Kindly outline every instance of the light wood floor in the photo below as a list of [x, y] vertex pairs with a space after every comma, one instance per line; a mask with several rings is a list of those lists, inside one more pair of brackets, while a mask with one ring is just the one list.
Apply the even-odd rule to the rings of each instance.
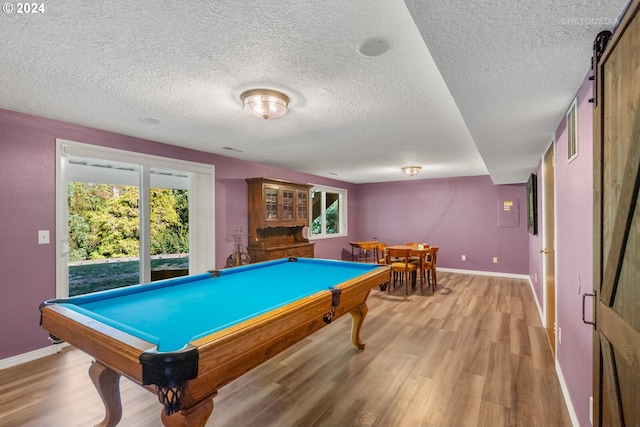
[[[434, 295], [428, 290], [421, 296], [419, 289], [405, 298], [403, 286], [388, 295], [376, 289], [369, 296], [369, 311], [361, 335], [367, 344], [363, 352], [352, 347], [349, 337], [351, 318], [347, 315], [220, 390], [214, 401], [214, 410], [207, 427], [367, 426], [395, 427], [498, 426], [571, 426], [562, 396], [549, 346], [528, 285], [524, 280], [439, 273], [440, 287]], [[102, 420], [104, 408], [87, 374], [91, 358], [76, 349], [68, 348], [57, 355], [0, 371], [0, 426], [51, 427], [90, 426]], [[123, 378], [121, 382], [124, 412], [120, 426], [159, 426], [160, 405], [151, 393]]]

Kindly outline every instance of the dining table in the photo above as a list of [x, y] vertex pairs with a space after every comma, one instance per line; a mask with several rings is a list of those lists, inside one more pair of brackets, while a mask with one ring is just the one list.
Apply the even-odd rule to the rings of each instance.
[[[378, 256], [379, 246], [385, 246], [385, 244], [377, 241], [350, 241], [349, 243], [351, 247], [352, 257], [352, 261], [361, 260], [365, 262], [369, 262], [369, 251], [371, 251], [371, 261], [377, 264], [379, 260]], [[358, 251], [357, 255], [355, 252], [356, 248]]]

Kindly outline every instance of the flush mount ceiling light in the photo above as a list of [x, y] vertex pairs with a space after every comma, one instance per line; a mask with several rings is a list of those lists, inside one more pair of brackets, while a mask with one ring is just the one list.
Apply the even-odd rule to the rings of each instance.
[[287, 96], [277, 91], [266, 89], [255, 89], [243, 92], [240, 97], [243, 104], [244, 111], [254, 117], [266, 120], [279, 118], [285, 115], [288, 111], [287, 107], [290, 100]]
[[419, 166], [407, 166], [402, 168], [402, 173], [403, 173], [409, 176], [413, 176], [417, 174], [421, 171], [421, 167]]

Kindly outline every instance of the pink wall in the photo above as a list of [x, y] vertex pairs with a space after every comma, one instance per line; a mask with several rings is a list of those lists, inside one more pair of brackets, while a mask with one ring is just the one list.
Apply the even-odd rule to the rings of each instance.
[[[376, 238], [388, 244], [402, 244], [408, 241], [419, 241], [440, 247], [438, 261], [439, 266], [449, 268], [521, 274], [528, 274], [528, 237], [526, 219], [525, 184], [495, 186], [488, 176], [443, 179], [420, 180], [362, 185], [357, 198], [359, 220], [357, 238], [362, 240]], [[501, 199], [516, 201], [519, 207], [518, 227], [498, 227], [498, 216], [502, 206], [498, 204]], [[493, 257], [498, 257], [498, 264], [492, 262]], [[461, 261], [461, 255], [466, 255], [466, 261]]]
[[[558, 346], [557, 358], [567, 384], [573, 406], [582, 426], [589, 426], [589, 398], [592, 393], [592, 326], [582, 323], [582, 293], [589, 293], [593, 292], [593, 137], [592, 129], [593, 117], [593, 105], [587, 101], [592, 97], [592, 82], [586, 78], [578, 92], [578, 157], [567, 164], [567, 134], [565, 121], [561, 122], [556, 133], [556, 255], [557, 326], [562, 330], [562, 341]], [[590, 309], [587, 319], [592, 318]], [[588, 298], [588, 304], [592, 304], [592, 300]]]

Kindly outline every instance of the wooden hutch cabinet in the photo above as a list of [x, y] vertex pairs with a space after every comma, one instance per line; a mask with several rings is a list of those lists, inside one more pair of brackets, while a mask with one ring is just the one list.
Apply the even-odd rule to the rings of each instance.
[[310, 191], [311, 185], [294, 183], [281, 180], [262, 178], [250, 178], [246, 180], [248, 184], [249, 209], [248, 216], [249, 220], [248, 252], [252, 262], [259, 262], [291, 256], [308, 257], [314, 257], [314, 243], [310, 243], [308, 239], [303, 236], [303, 229], [309, 225], [310, 202]]

